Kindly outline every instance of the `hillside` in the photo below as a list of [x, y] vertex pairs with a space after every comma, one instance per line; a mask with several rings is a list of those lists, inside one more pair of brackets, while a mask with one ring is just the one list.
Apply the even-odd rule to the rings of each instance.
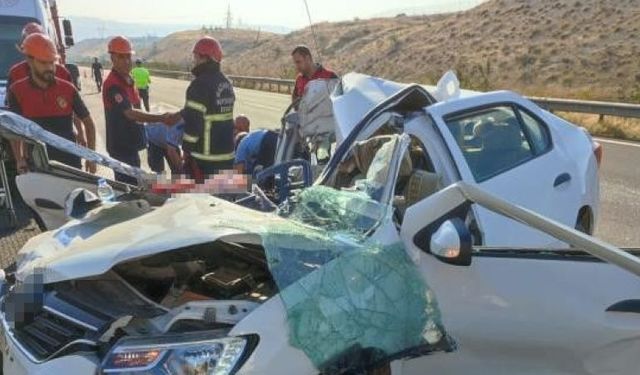
[[[506, 88], [517, 90], [528, 94], [600, 99], [640, 100], [640, 0], [491, 0], [469, 11], [431, 16], [405, 16], [315, 25], [322, 62], [342, 74], [353, 70], [396, 80], [433, 83], [448, 69], [456, 70], [464, 86], [484, 90]], [[290, 78], [294, 75], [289, 54], [294, 45], [302, 43], [315, 46], [310, 27], [284, 35], [263, 34], [257, 39], [257, 32], [234, 30], [214, 30], [209, 33], [220, 38], [226, 53], [225, 70], [230, 73]], [[175, 67], [186, 67], [190, 58], [188, 51], [195, 38], [202, 34], [202, 30], [173, 34], [159, 41], [151, 49], [140, 51], [152, 62], [172, 63]]]

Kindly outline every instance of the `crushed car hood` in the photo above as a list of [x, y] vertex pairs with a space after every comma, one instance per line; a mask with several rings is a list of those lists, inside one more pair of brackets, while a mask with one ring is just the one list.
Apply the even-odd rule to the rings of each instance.
[[[155, 209], [150, 209], [144, 201], [125, 202], [97, 209], [89, 214], [85, 219], [70, 221], [58, 230], [44, 233], [29, 240], [18, 255], [17, 278], [22, 281], [33, 275], [40, 275], [43, 283], [51, 283], [103, 274], [119, 263], [171, 250], [232, 236], [235, 241], [260, 244], [260, 236], [240, 229], [253, 226], [258, 227], [264, 222], [277, 223], [289, 221], [274, 215], [251, 210], [209, 195], [182, 195]], [[308, 228], [309, 232], [314, 232], [313, 228]]]

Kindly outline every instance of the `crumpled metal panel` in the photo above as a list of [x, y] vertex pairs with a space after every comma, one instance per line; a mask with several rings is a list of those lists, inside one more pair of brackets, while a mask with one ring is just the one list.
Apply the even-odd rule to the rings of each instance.
[[4, 133], [9, 132], [26, 139], [43, 143], [77, 156], [83, 159], [88, 160], [107, 167], [120, 173], [136, 178], [140, 181], [146, 180], [149, 175], [141, 169], [134, 167], [98, 153], [47, 131], [34, 122], [11, 112], [0, 110], [0, 133]]

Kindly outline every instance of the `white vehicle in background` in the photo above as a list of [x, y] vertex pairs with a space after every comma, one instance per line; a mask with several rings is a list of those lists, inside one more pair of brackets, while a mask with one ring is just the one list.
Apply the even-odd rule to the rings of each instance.
[[57, 7], [55, 0], [6, 0], [0, 2], [0, 107], [4, 107], [7, 87], [7, 74], [12, 65], [24, 59], [18, 48], [22, 30], [27, 23], [35, 22], [43, 26], [48, 35], [55, 41], [61, 59], [60, 63], [65, 64], [65, 48], [73, 46], [74, 42], [72, 33], [70, 20], [62, 20], [63, 31], [60, 30], [60, 22]]

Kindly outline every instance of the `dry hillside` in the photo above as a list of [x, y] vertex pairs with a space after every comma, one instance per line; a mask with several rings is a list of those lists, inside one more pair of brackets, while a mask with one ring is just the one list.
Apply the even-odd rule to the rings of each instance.
[[[353, 70], [397, 80], [433, 83], [446, 70], [455, 69], [466, 87], [481, 89], [509, 88], [530, 94], [585, 98], [640, 100], [640, 0], [492, 0], [468, 11], [443, 15], [387, 18], [315, 24], [322, 62], [342, 74]], [[302, 43], [315, 46], [310, 27], [286, 35], [260, 34], [259, 39], [256, 31], [211, 30], [207, 33], [220, 38], [226, 53], [225, 70], [230, 73], [292, 78], [293, 74], [289, 53], [294, 45]], [[140, 52], [152, 62], [171, 63], [177, 68], [188, 65], [190, 46], [203, 30], [172, 34]]]

